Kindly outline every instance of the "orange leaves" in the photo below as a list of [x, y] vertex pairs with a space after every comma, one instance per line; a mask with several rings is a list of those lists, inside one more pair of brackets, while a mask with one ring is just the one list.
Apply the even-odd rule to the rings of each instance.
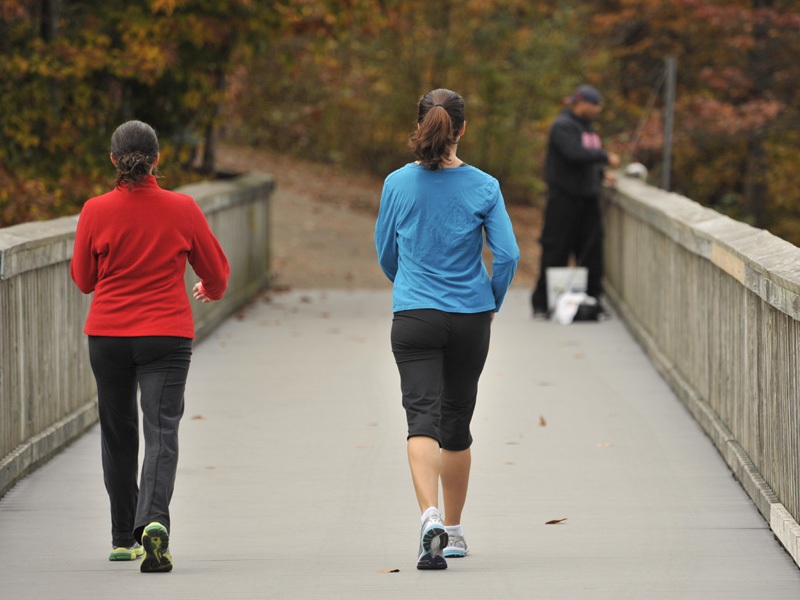
[[[41, 28], [41, 15], [21, 0], [4, 0], [0, 5], [0, 80], [8, 84], [0, 87], [0, 135], [6, 142], [0, 149], [0, 226], [76, 212], [86, 198], [107, 188], [112, 170], [102, 149], [107, 147], [109, 133], [123, 120], [132, 116], [155, 121], [162, 141], [162, 155], [170, 171], [170, 185], [178, 185], [192, 177], [170, 158], [176, 147], [186, 154], [198, 131], [208, 131], [214, 124], [224, 97], [224, 78], [233, 61], [248, 54], [240, 50], [244, 44], [257, 45], [275, 25], [272, 3], [253, 0], [149, 0], [144, 3], [101, 3], [91, 7], [64, 3], [57, 15], [59, 28], [45, 36]], [[177, 131], [183, 140], [176, 145], [171, 138]]]
[[43, 219], [48, 216], [46, 204], [48, 199], [47, 191], [41, 181], [35, 181], [23, 180], [4, 170], [0, 167], [0, 228], [22, 220], [26, 221]]
[[151, 9], [153, 14], [163, 13], [169, 16], [172, 15], [175, 10], [187, 4], [189, 0], [151, 0]]
[[130, 22], [125, 25], [120, 33], [121, 45], [113, 50], [115, 70], [123, 77], [138, 80], [146, 84], [152, 85], [165, 73], [176, 65], [176, 56], [174, 36], [168, 36], [168, 26], [151, 17], [149, 21], [139, 22]]
[[175, 35], [185, 43], [198, 48], [209, 46], [217, 48], [231, 43], [234, 36], [234, 24], [227, 22], [221, 21], [214, 15], [191, 14], [182, 17], [178, 26], [171, 27]]
[[4, 0], [0, 5], [0, 20], [7, 22], [10, 22], [14, 20], [20, 20], [30, 17], [28, 5], [28, 2], [22, 2], [18, 0]]
[[280, 16], [283, 28], [292, 35], [301, 35], [308, 34], [328, 36], [333, 35], [335, 19], [333, 13], [329, 11], [324, 2], [316, 0], [293, 0], [285, 4], [279, 4], [276, 8]]
[[111, 60], [108, 51], [109, 37], [100, 35], [87, 37], [74, 41], [58, 39], [48, 44], [39, 39], [30, 40], [25, 44], [18, 44], [15, 53], [0, 54], [0, 77], [5, 78], [31, 81], [31, 77], [45, 78], [55, 81], [62, 81], [83, 79], [98, 70], [108, 68]]
[[92, 73], [111, 66], [112, 57], [109, 53], [110, 39], [103, 35], [91, 35], [74, 44], [64, 40], [57, 40], [50, 48], [51, 52], [49, 65], [49, 70], [40, 72], [44, 76], [63, 81], [69, 79], [80, 80], [89, 77]]
[[715, 135], [734, 136], [761, 128], [778, 116], [784, 108], [783, 104], [774, 100], [762, 99], [756, 99], [738, 104], [711, 99], [697, 99], [692, 104], [687, 116], [687, 126], [700, 128], [708, 135]]
[[548, 521], [544, 524], [549, 525], [562, 525], [566, 524], [567, 518], [563, 518], [559, 519], [556, 519]]

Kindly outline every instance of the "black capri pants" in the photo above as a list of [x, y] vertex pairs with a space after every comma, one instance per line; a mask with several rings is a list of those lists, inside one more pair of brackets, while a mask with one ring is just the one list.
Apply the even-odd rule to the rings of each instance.
[[478, 383], [488, 353], [491, 323], [491, 312], [473, 313], [451, 313], [433, 309], [417, 309], [394, 313], [391, 334], [392, 350], [400, 373], [402, 397], [408, 424], [408, 437], [425, 436], [435, 439], [443, 449], [453, 451], [467, 450], [472, 444], [470, 425], [476, 402]]

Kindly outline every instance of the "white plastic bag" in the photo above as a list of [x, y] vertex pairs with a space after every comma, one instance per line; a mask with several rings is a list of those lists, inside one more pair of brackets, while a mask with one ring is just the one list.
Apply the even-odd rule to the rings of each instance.
[[553, 316], [553, 320], [560, 324], [572, 324], [580, 305], [585, 304], [596, 304], [597, 300], [583, 292], [564, 292], [557, 297]]

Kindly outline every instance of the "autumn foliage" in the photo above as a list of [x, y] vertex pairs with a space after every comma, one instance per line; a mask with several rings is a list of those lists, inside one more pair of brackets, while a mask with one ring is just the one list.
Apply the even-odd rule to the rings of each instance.
[[594, 0], [583, 2], [512, 0], [155, 0], [91, 2], [52, 0], [7, 0], [0, 5], [0, 224], [75, 212], [85, 197], [107, 186], [111, 176], [106, 157], [109, 134], [120, 121], [136, 117], [153, 123], [162, 136], [168, 185], [214, 170], [215, 139], [257, 146], [381, 176], [410, 159], [405, 142], [415, 123], [414, 106], [421, 94], [436, 87], [454, 88], [466, 98], [468, 124], [460, 155], [499, 178], [508, 201], [542, 204], [542, 162], [549, 124], [574, 86], [585, 81], [602, 89], [607, 103], [597, 124], [605, 142], [627, 160], [646, 163], [653, 183], [660, 183], [664, 134], [664, 59], [671, 55], [678, 66], [671, 178], [673, 190], [800, 244], [800, 193], [792, 177], [800, 156], [800, 63], [800, 9], [790, 0]]
[[[800, 46], [800, 11], [796, 2], [775, 0], [733, 0], [714, 2], [699, 0], [678, 0], [666, 3], [649, 0], [608, 0], [592, 17], [594, 40], [608, 49], [611, 83], [619, 91], [614, 103], [622, 118], [635, 114], [644, 103], [648, 86], [657, 87], [664, 55], [675, 56], [678, 66], [672, 181], [675, 190], [737, 218], [768, 229], [800, 244], [800, 193], [793, 181], [794, 167], [800, 159], [800, 90], [795, 83], [800, 73], [797, 57]], [[655, 104], [655, 110], [645, 116], [643, 135], [627, 147], [633, 156], [659, 170], [663, 136], [662, 104]]]
[[189, 166], [211, 170], [210, 157], [196, 153], [213, 149], [211, 132], [216, 123], [227, 76], [233, 62], [245, 59], [257, 29], [268, 22], [258, 18], [261, 4], [251, 0], [213, 1], [172, 0], [84, 2], [5, 0], [0, 5], [0, 144], [0, 225], [78, 212], [83, 199], [106, 189], [114, 178], [107, 155], [110, 136], [117, 124], [134, 117], [152, 123], [162, 138], [162, 162], [169, 186], [197, 176]]

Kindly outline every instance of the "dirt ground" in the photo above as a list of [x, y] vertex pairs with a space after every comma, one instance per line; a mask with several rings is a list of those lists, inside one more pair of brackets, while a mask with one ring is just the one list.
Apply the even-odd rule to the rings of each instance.
[[[248, 148], [224, 146], [218, 152], [218, 169], [233, 171], [258, 171], [273, 175], [276, 182], [272, 208], [274, 244], [273, 264], [278, 286], [304, 289], [321, 288], [370, 289], [391, 287], [378, 265], [373, 240], [373, 233], [383, 180], [370, 176], [342, 172], [335, 167], [302, 161]], [[537, 241], [540, 229], [541, 210], [531, 207], [508, 206], [522, 256], [513, 286], [532, 287], [538, 268], [539, 247]]]

